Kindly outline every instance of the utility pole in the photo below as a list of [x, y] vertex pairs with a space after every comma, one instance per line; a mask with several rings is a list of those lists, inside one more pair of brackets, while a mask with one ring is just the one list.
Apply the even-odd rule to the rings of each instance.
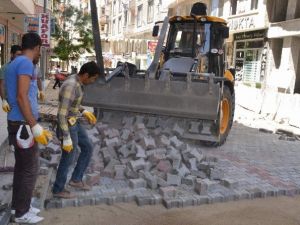
[[96, 0], [90, 0], [91, 16], [92, 21], [93, 35], [95, 50], [96, 57], [97, 63], [100, 69], [100, 74], [103, 75], [104, 75], [104, 69], [102, 52], [101, 41], [99, 26], [98, 18], [98, 14], [97, 9]]
[[[44, 47], [42, 47], [41, 52], [41, 58], [40, 63], [41, 67], [42, 79], [41, 78], [42, 82], [42, 88], [44, 89], [45, 76], [47, 68], [46, 57], [46, 48]], [[47, 0], [44, 0], [43, 11], [43, 13], [46, 13], [47, 9]]]

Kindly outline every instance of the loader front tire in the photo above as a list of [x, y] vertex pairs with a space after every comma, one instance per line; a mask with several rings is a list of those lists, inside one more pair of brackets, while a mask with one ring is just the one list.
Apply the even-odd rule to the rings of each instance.
[[219, 116], [219, 120], [217, 121], [216, 128], [218, 131], [220, 135], [220, 141], [218, 142], [214, 142], [206, 141], [202, 142], [205, 146], [212, 147], [217, 147], [223, 145], [226, 141], [228, 135], [231, 129], [233, 122], [234, 113], [235, 105], [235, 100], [234, 91], [232, 94], [228, 86], [225, 85], [223, 91], [223, 95], [220, 106]]

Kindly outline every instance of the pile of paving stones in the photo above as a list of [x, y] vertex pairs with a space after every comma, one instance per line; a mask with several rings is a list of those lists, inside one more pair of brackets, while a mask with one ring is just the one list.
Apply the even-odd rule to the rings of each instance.
[[[179, 195], [182, 188], [195, 195], [207, 195], [209, 190], [217, 186], [226, 186], [226, 180], [223, 180], [224, 172], [221, 168], [216, 166], [218, 161], [216, 157], [205, 155], [195, 143], [180, 139], [183, 130], [175, 120], [157, 117], [127, 116], [122, 117], [118, 125], [113, 124], [109, 124], [110, 115], [105, 115], [103, 120], [87, 131], [88, 135], [94, 146], [93, 156], [87, 171], [86, 178], [86, 182], [94, 187], [104, 185], [102, 181], [104, 177], [112, 180], [125, 182], [131, 190], [150, 190], [158, 196], [158, 202], [162, 202], [169, 208], [172, 204], [172, 198], [176, 198]], [[134, 196], [139, 205], [143, 205], [141, 198]], [[57, 150], [57, 145], [51, 144], [50, 148]]]

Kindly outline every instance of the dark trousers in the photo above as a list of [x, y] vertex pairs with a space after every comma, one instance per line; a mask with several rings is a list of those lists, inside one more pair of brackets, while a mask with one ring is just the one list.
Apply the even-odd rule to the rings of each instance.
[[82, 181], [83, 176], [86, 169], [90, 161], [93, 151], [93, 147], [89, 139], [85, 129], [81, 126], [78, 121], [74, 126], [69, 126], [70, 135], [73, 143], [73, 150], [69, 153], [65, 151], [62, 151], [62, 154], [58, 168], [55, 182], [52, 190], [54, 194], [63, 191], [66, 182], [69, 169], [74, 159], [77, 149], [77, 145], [79, 145], [81, 151], [74, 170], [71, 177], [71, 181], [77, 182]]
[[16, 142], [16, 135], [21, 123], [16, 122], [8, 121], [8, 126], [9, 140], [11, 144], [15, 146], [15, 162], [13, 182], [12, 208], [16, 211], [15, 217], [20, 217], [27, 213], [30, 207], [31, 201], [32, 196], [35, 185], [37, 179], [39, 167], [39, 154], [38, 147], [36, 143], [31, 147], [26, 149], [23, 149], [18, 146]]
[[61, 81], [59, 79], [55, 79], [55, 83], [53, 87], [54, 90], [58, 84], [58, 87], [61, 87]]

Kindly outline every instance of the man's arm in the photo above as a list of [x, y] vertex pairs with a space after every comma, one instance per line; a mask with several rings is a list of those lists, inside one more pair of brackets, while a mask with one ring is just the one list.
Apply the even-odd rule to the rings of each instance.
[[69, 109], [75, 99], [75, 89], [76, 87], [71, 85], [67, 85], [60, 90], [60, 99], [58, 113], [58, 123], [63, 133], [63, 137], [65, 138], [69, 137], [70, 133], [69, 132], [68, 121], [68, 117], [67, 119]]
[[2, 79], [0, 79], [0, 95], [2, 100], [6, 99], [5, 98], [5, 93], [4, 80]]
[[42, 82], [40, 77], [38, 77], [37, 80], [38, 89], [39, 91], [43, 91]]
[[31, 127], [35, 126], [37, 123], [32, 113], [30, 101], [29, 102], [28, 96], [29, 86], [30, 88], [31, 77], [27, 75], [19, 75], [18, 78], [17, 97], [17, 101], [20, 109], [25, 119]]

